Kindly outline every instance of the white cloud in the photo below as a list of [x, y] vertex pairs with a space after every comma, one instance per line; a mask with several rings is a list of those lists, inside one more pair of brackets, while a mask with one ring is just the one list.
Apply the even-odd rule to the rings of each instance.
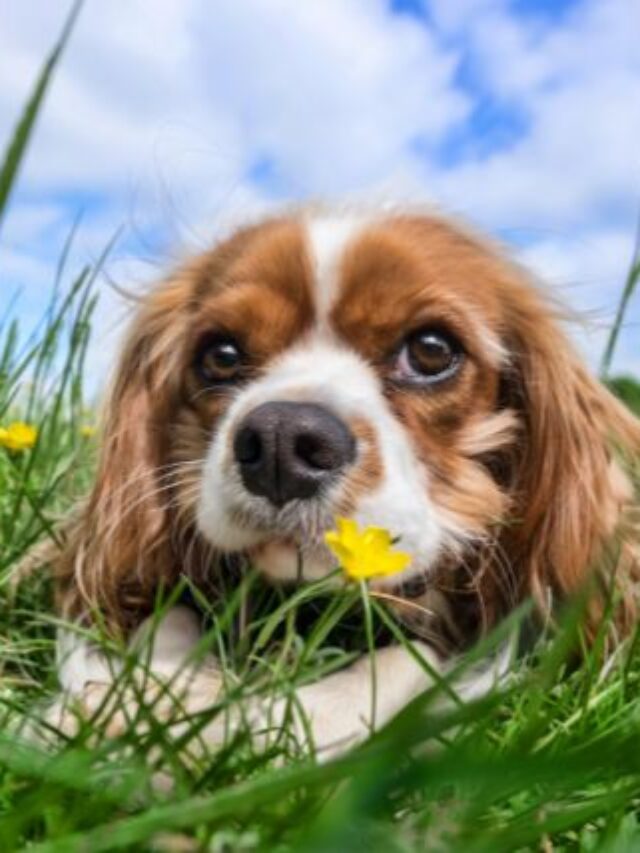
[[605, 4], [592, 0], [578, 4], [560, 25], [540, 27], [509, 15], [504, 4], [469, 2], [465, 18], [454, 19], [459, 37], [464, 39], [480, 86], [501, 104], [522, 110], [530, 126], [522, 140], [486, 159], [467, 162], [452, 171], [433, 176], [440, 195], [496, 228], [511, 222], [521, 226], [571, 229], [593, 226], [595, 220], [617, 211], [631, 221], [640, 196], [640, 158], [637, 153], [640, 134], [640, 101], [637, 96], [640, 79], [640, 56], [637, 50], [637, 29], [632, 26], [638, 12], [633, 0], [612, 0]]
[[[342, 192], [374, 181], [406, 156], [406, 142], [416, 135], [436, 136], [465, 114], [467, 99], [450, 85], [456, 58], [438, 45], [423, 26], [389, 14], [381, 0], [346, 3], [336, 0], [300, 4], [291, 0], [252, 0], [251, 7], [228, 0], [215, 4], [172, 0], [150, 3], [118, 1], [86, 8], [54, 87], [24, 174], [25, 187], [107, 188], [141, 192], [165, 179], [171, 192], [195, 186], [216, 196], [220, 186], [236, 186], [256, 159], [272, 157], [289, 190], [300, 194]], [[0, 48], [21, 79], [34, 75], [42, 49], [40, 33], [44, 23], [15, 5]], [[0, 79], [0, 91], [7, 93], [10, 81]], [[47, 4], [46, 25], [54, 18]], [[21, 98], [9, 98], [16, 110]]]
[[[432, 26], [409, 16], [392, 15], [383, 0], [248, 0], [244, 4], [228, 0], [116, 0], [86, 5], [54, 83], [22, 177], [21, 194], [1, 233], [6, 247], [0, 257], [0, 289], [21, 270], [27, 301], [42, 300], [43, 266], [54, 261], [71, 224], [78, 193], [88, 209], [78, 235], [78, 256], [94, 259], [119, 224], [140, 240], [126, 240], [118, 258], [148, 255], [170, 264], [181, 252], [204, 246], [231, 221], [270, 208], [276, 198], [363, 196], [436, 200], [492, 230], [528, 233], [524, 258], [554, 283], [573, 283], [563, 291], [571, 304], [610, 315], [628, 259], [639, 186], [640, 62], [634, 25], [635, 0], [583, 0], [560, 18], [516, 17], [506, 0], [433, 0], [429, 5]], [[6, 138], [61, 20], [61, 5], [35, 0], [29, 4], [6, 4], [0, 34], [0, 138]], [[463, 55], [475, 76], [475, 86], [506, 109], [516, 106], [527, 119], [526, 132], [509, 147], [487, 155], [473, 155], [447, 169], [431, 154], [474, 107], [474, 92], [456, 86], [455, 72]], [[112, 268], [119, 283], [149, 277], [133, 264]], [[111, 332], [95, 351], [96, 370], [110, 360]], [[116, 298], [106, 289], [100, 317], [117, 318]], [[262, 162], [270, 181], [251, 180], [251, 169]], [[627, 365], [634, 359], [629, 332], [624, 343]]]

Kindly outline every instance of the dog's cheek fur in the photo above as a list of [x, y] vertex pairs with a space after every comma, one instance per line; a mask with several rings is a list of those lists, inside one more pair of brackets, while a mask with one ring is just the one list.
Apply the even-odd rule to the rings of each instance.
[[375, 430], [371, 423], [364, 418], [358, 417], [353, 417], [347, 422], [361, 449], [358, 463], [345, 478], [336, 510], [336, 515], [349, 516], [353, 514], [362, 496], [375, 490], [380, 484], [384, 476], [384, 465], [379, 444]]
[[[418, 458], [429, 474], [430, 496], [441, 523], [448, 533], [445, 547], [431, 574], [431, 590], [440, 590], [440, 600], [448, 602], [447, 608], [439, 607], [438, 612], [450, 611], [457, 624], [455, 643], [465, 645], [494, 624], [507, 603], [512, 607], [518, 602], [518, 585], [499, 543], [501, 531], [509, 521], [513, 502], [510, 473], [505, 473], [511, 464], [520, 420], [511, 409], [496, 410], [497, 374], [488, 372], [476, 377], [476, 390], [469, 380], [446, 394], [446, 401], [419, 394], [398, 394], [393, 402], [396, 415], [404, 425]], [[442, 420], [448, 412], [447, 425], [443, 427]], [[493, 580], [487, 584], [485, 575]]]
[[449, 388], [390, 391], [390, 402], [396, 416], [404, 425], [418, 457], [430, 473], [432, 499], [436, 505], [451, 521], [451, 527], [459, 529], [461, 538], [474, 540], [485, 533], [489, 525], [502, 518], [506, 505], [506, 496], [481, 459], [502, 450], [511, 438], [511, 430], [505, 428], [505, 419], [494, 415], [499, 384], [497, 371], [468, 361]]

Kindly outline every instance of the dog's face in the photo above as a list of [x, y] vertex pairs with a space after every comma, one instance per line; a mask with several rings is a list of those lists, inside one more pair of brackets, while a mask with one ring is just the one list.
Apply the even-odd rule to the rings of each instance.
[[175, 425], [194, 446], [193, 457], [203, 459], [199, 491], [194, 498], [197, 527], [218, 550], [248, 552], [255, 566], [276, 579], [318, 578], [336, 567], [322, 540], [339, 515], [387, 528], [413, 559], [408, 573], [426, 573], [446, 555], [461, 553], [468, 540], [483, 535], [504, 509], [500, 493], [484, 470], [469, 466], [469, 449], [495, 413], [501, 369], [508, 357], [499, 337], [503, 319], [497, 286], [482, 286], [487, 273], [459, 236], [436, 224], [407, 219], [376, 223], [349, 218], [312, 218], [271, 223], [241, 236], [212, 278], [201, 281], [183, 365], [184, 404]]
[[277, 580], [321, 578], [336, 566], [322, 539], [339, 515], [387, 528], [413, 560], [405, 573], [457, 584], [461, 575], [497, 600], [496, 612], [530, 592], [543, 596], [546, 585], [566, 591], [576, 586], [631, 498], [628, 483], [610, 458], [608, 433], [628, 444], [638, 440], [638, 426], [580, 366], [548, 308], [520, 271], [481, 243], [440, 219], [418, 216], [372, 217], [307, 213], [246, 229], [195, 261], [147, 298], [138, 314], [108, 406], [104, 454], [95, 492], [88, 509], [95, 565], [79, 584], [94, 597], [111, 584], [113, 596], [171, 578], [208, 552], [243, 552], [264, 573]]

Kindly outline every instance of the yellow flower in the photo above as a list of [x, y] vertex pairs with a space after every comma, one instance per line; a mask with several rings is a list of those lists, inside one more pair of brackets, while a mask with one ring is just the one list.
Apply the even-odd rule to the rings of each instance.
[[89, 424], [85, 424], [80, 427], [80, 432], [81, 436], [88, 439], [94, 436], [96, 431], [95, 427]]
[[0, 446], [1, 446], [13, 451], [21, 451], [32, 448], [36, 442], [38, 433], [36, 427], [23, 422], [11, 422], [7, 427], [0, 427]]
[[325, 542], [336, 556], [346, 574], [353, 579], [360, 580], [372, 577], [392, 575], [401, 571], [409, 565], [411, 558], [409, 554], [391, 550], [392, 540], [390, 533], [384, 528], [370, 526], [361, 531], [354, 520], [338, 517], [337, 522], [337, 531], [330, 531], [325, 534]]

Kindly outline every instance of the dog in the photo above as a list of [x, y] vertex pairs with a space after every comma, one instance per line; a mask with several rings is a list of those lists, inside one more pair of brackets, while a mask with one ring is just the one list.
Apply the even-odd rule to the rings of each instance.
[[[68, 530], [65, 545], [54, 563], [59, 613], [81, 625], [97, 620], [134, 644], [161, 590], [171, 590], [182, 576], [200, 579], [230, 555], [242, 555], [273, 584], [294, 584], [326, 577], [337, 565], [323, 538], [339, 516], [387, 529], [412, 562], [401, 574], [371, 581], [372, 588], [418, 603], [413, 648], [429, 663], [426, 670], [403, 644], [391, 644], [377, 653], [377, 725], [382, 725], [433, 682], [428, 670], [445, 672], [449, 662], [530, 598], [543, 618], [590, 582], [584, 630], [591, 637], [598, 629], [612, 584], [616, 591], [613, 622], [620, 637], [635, 623], [638, 574], [638, 505], [630, 471], [640, 449], [640, 424], [583, 365], [563, 330], [563, 312], [504, 251], [457, 223], [426, 211], [340, 211], [307, 207], [244, 228], [187, 263], [140, 299], [106, 403], [101, 450], [93, 489]], [[332, 757], [366, 738], [372, 729], [369, 663], [365, 655], [352, 666], [299, 689], [297, 702], [319, 755]], [[65, 692], [88, 704], [113, 681], [113, 664], [77, 632], [59, 632], [59, 677]], [[174, 676], [200, 638], [197, 615], [176, 604], [159, 625], [150, 665], [162, 678]], [[191, 669], [183, 688], [186, 707], [202, 709], [219, 695], [223, 679], [211, 655]], [[488, 689], [487, 670], [464, 685], [468, 697]]]

